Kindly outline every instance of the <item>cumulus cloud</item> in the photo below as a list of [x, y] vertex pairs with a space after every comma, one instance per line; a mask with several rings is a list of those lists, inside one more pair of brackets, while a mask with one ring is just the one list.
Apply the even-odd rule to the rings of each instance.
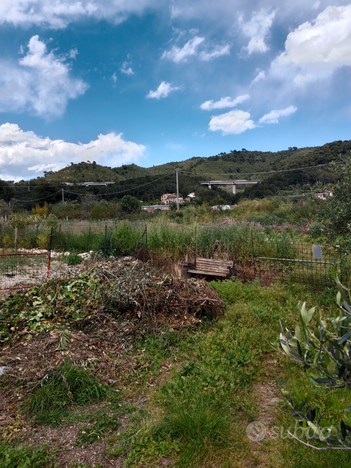
[[135, 73], [129, 65], [127, 61], [124, 61], [121, 68], [121, 73], [128, 75], [132, 75]]
[[156, 99], [165, 98], [173, 91], [179, 90], [181, 88], [179, 87], [172, 87], [171, 83], [166, 83], [168, 82], [163, 81], [159, 86], [156, 91], [150, 91], [146, 97], [147, 98], [152, 98]]
[[177, 63], [184, 61], [186, 61], [188, 57], [196, 55], [198, 47], [205, 41], [205, 38], [196, 36], [191, 39], [181, 48], [177, 46], [173, 46], [170, 51], [164, 51], [161, 57], [162, 59], [165, 58], [169, 59]]
[[121, 0], [22, 0], [1, 0], [0, 5], [0, 24], [9, 23], [18, 26], [44, 25], [56, 29], [61, 29], [66, 27], [72, 21], [92, 16], [98, 19], [105, 19], [114, 21], [117, 24], [123, 21], [131, 14], [140, 14], [147, 8], [154, 6], [158, 6], [160, 0], [135, 0], [131, 1]]
[[52, 140], [48, 138], [43, 138], [30, 131], [25, 132], [16, 124], [7, 123], [0, 126], [0, 179], [14, 179], [18, 180], [39, 175], [45, 170], [52, 170], [56, 171], [64, 167], [71, 162], [76, 163], [89, 160], [114, 167], [137, 160], [144, 155], [145, 146], [124, 140], [122, 134], [109, 133], [105, 135], [100, 134], [97, 139], [86, 144], [78, 143], [78, 144], [66, 142], [62, 140]]
[[202, 110], [206, 110], [208, 111], [216, 109], [220, 109], [234, 107], [250, 98], [251, 97], [247, 94], [239, 96], [237, 98], [233, 99], [228, 96], [226, 97], [221, 98], [220, 100], [215, 102], [212, 100], [207, 101], [201, 104], [200, 107]]
[[278, 76], [287, 77], [293, 74], [295, 84], [302, 84], [324, 78], [328, 77], [339, 67], [351, 65], [351, 5], [345, 6], [330, 6], [320, 13], [315, 20], [311, 23], [307, 21], [289, 34], [285, 43], [285, 50], [272, 64], [272, 73]]
[[209, 124], [209, 129], [212, 131], [222, 131], [222, 135], [236, 135], [244, 132], [249, 129], [252, 129], [256, 127], [256, 125], [253, 120], [250, 119], [250, 113], [240, 110], [233, 110], [227, 113], [212, 117]]
[[74, 99], [86, 92], [88, 85], [81, 80], [70, 78], [70, 66], [65, 63], [65, 59], [61, 57], [56, 57], [53, 52], [47, 52], [47, 48], [44, 42], [40, 41], [37, 35], [31, 38], [28, 45], [28, 54], [19, 60], [17, 65], [9, 62], [0, 61], [0, 111], [22, 112], [28, 110], [39, 116], [57, 116], [62, 115], [69, 99]]
[[291, 104], [290, 106], [284, 109], [274, 110], [266, 114], [256, 123], [252, 120], [249, 112], [238, 110], [233, 110], [227, 113], [212, 117], [209, 124], [209, 129], [212, 131], [222, 131], [222, 135], [236, 135], [242, 133], [247, 130], [256, 128], [261, 125], [271, 124], [275, 124], [279, 123], [279, 118], [286, 117], [296, 112], [297, 108]]
[[282, 117], [286, 117], [296, 112], [297, 108], [295, 106], [291, 105], [290, 106], [284, 109], [278, 110], [273, 110], [259, 119], [259, 124], [276, 124], [278, 123], [280, 118]]
[[247, 51], [249, 55], [255, 52], [263, 53], [268, 51], [269, 49], [265, 41], [273, 22], [276, 12], [268, 13], [263, 9], [256, 13], [255, 13], [249, 21], [245, 23], [241, 17], [239, 20], [239, 22], [241, 29], [246, 36], [250, 37], [250, 40], [247, 46], [242, 49]]
[[205, 46], [205, 38], [196, 36], [191, 39], [181, 48], [175, 45], [168, 51], [164, 51], [161, 57], [162, 59], [166, 58], [171, 60], [177, 63], [187, 61], [188, 58], [192, 56], [198, 56], [200, 60], [205, 61], [209, 61], [224, 55], [230, 55], [230, 46], [227, 44], [217, 45], [213, 47], [207, 47], [202, 49], [204, 50], [199, 50], [200, 48]]

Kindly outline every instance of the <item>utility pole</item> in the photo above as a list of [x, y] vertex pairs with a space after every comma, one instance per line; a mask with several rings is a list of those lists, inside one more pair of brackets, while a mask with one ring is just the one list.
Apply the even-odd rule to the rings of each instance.
[[177, 197], [177, 211], [179, 211], [179, 188], [178, 173], [179, 169], [177, 167], [176, 172], [176, 181]]
[[62, 187], [62, 203], [65, 203], [64, 196], [64, 190]]

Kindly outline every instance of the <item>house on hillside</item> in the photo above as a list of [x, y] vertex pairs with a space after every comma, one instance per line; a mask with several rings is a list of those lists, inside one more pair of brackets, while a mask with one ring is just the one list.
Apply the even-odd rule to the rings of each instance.
[[[177, 203], [177, 195], [174, 193], [170, 193], [172, 194], [163, 194], [161, 197], [161, 204], [164, 205], [169, 205], [173, 203]], [[184, 199], [180, 197], [179, 198], [179, 203], [184, 203]]]
[[333, 192], [327, 190], [325, 191], [320, 193], [316, 193], [316, 196], [318, 199], [325, 200], [328, 198], [326, 197], [331, 197], [333, 196]]

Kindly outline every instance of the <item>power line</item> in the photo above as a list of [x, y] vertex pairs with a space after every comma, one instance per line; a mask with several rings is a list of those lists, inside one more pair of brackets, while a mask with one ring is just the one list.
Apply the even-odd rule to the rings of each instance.
[[[91, 196], [101, 196], [112, 195], [116, 195], [129, 192], [134, 191], [147, 185], [150, 185], [171, 175], [173, 175], [173, 172], [154, 180], [133, 188], [120, 191], [116, 192], [105, 193], [101, 194], [102, 193], [96, 194], [88, 194]], [[84, 193], [78, 193], [69, 191], [65, 189], [65, 192], [70, 194], [79, 195], [84, 195]]]
[[16, 202], [33, 202], [42, 200], [53, 196], [54, 195], [58, 194], [56, 193], [61, 193], [61, 190], [60, 190], [56, 192], [48, 195], [47, 196], [36, 199], [18, 199], [12, 198], [11, 200], [15, 201]]
[[[330, 165], [330, 163], [325, 163], [327, 164], [321, 164], [313, 166], [307, 166], [298, 168], [277, 170], [269, 171], [258, 172], [244, 173], [239, 173], [237, 174], [244, 175], [252, 175], [278, 173], [296, 171], [304, 169], [316, 168]], [[180, 171], [181, 173], [201, 176], [206, 175], [217, 176], [229, 175], [226, 173], [216, 173], [218, 174], [210, 173], [196, 173], [190, 172]], [[342, 164], [342, 162], [337, 162], [334, 164]], [[229, 174], [230, 177], [234, 174]]]

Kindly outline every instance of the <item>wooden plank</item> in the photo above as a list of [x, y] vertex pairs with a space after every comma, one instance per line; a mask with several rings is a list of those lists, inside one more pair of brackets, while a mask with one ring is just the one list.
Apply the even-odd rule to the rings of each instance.
[[221, 276], [226, 277], [228, 273], [229, 272], [223, 273], [225, 272], [220, 272], [205, 270], [207, 271], [193, 270], [188, 270], [188, 273], [200, 274], [204, 275]]

